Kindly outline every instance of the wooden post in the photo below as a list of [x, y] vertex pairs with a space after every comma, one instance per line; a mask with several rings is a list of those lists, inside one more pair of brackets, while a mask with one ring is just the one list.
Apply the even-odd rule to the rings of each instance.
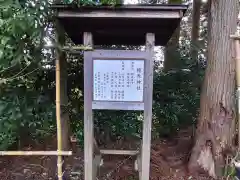
[[142, 147], [141, 156], [141, 163], [142, 161], [141, 168], [141, 174], [140, 176], [141, 180], [149, 180], [150, 168], [150, 159], [151, 141], [151, 137], [152, 117], [152, 104], [153, 78], [153, 74], [154, 56], [155, 36], [153, 33], [147, 33], [146, 36], [146, 50], [148, 58], [146, 59], [145, 66], [145, 77], [144, 98], [144, 112], [143, 133]]
[[[238, 142], [240, 142], [240, 36], [236, 35], [232, 35], [231, 37], [234, 41], [235, 54], [236, 68], [236, 76], [237, 92], [237, 97], [238, 109], [238, 113], [237, 111], [238, 115]], [[238, 147], [240, 151], [240, 143], [238, 143]]]
[[[92, 75], [90, 75], [88, 71], [92, 69], [92, 65], [91, 52], [84, 52], [84, 160], [85, 164], [84, 169], [85, 180], [93, 180], [93, 137], [94, 139], [93, 132], [93, 127], [92, 106]], [[93, 46], [93, 38], [91, 33], [89, 32], [84, 32], [83, 37], [85, 46]]]
[[[240, 44], [239, 40], [235, 40], [236, 61], [236, 73], [237, 89], [237, 93], [238, 109], [238, 113], [237, 111], [238, 115], [238, 142], [240, 142]], [[240, 151], [240, 143], [238, 143], [239, 149]]]

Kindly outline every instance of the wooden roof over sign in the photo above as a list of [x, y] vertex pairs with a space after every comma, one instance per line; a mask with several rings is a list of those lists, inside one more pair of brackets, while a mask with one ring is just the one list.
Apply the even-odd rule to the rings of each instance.
[[145, 33], [155, 33], [156, 38], [154, 44], [163, 46], [166, 45], [177, 27], [178, 27], [182, 17], [187, 9], [187, 5], [126, 5], [118, 7], [102, 6], [89, 6], [77, 7], [66, 5], [54, 5], [53, 8], [57, 10], [57, 17], [69, 36], [75, 44], [83, 44], [83, 40], [82, 36], [83, 32], [92, 32], [95, 45], [145, 45]]

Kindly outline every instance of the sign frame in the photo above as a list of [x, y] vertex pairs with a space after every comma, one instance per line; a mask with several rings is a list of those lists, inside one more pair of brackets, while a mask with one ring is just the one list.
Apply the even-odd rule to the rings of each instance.
[[[146, 70], [146, 66], [148, 59], [148, 55], [145, 51], [133, 50], [96, 50], [89, 52], [85, 52], [87, 58], [86, 63], [88, 63], [88, 67], [92, 68], [88, 68], [87, 75], [89, 78], [87, 79], [91, 81], [91, 89], [88, 89], [88, 92], [91, 92], [92, 109], [105, 110], [144, 110], [144, 100], [145, 92], [144, 94], [147, 78], [146, 80], [146, 75], [147, 71]], [[139, 60], [144, 61], [144, 71], [143, 76], [144, 74], [143, 81], [143, 101], [109, 101], [103, 100], [105, 101], [99, 100], [94, 100], [93, 97], [93, 87], [94, 79], [93, 81], [94, 75], [94, 69], [93, 65], [94, 60], [113, 60], [111, 61], [117, 60], [121, 60], [125, 61], [130, 60]]]
[[[151, 140], [152, 118], [153, 86], [154, 53], [155, 37], [155, 33], [146, 33], [146, 41], [145, 52], [137, 51], [143, 53], [142, 55], [146, 58], [144, 65], [144, 95], [144, 103], [142, 103], [144, 112], [143, 129], [141, 148], [138, 154], [136, 163], [138, 167], [139, 177], [140, 180], [149, 180], [150, 168], [150, 160]], [[86, 52], [85, 50], [84, 55], [84, 176], [85, 180], [95, 180], [96, 178], [97, 170], [100, 165], [101, 153], [101, 149], [99, 154], [95, 153], [94, 133], [93, 110], [93, 74], [93, 60], [93, 52]], [[84, 32], [84, 45], [89, 46], [93, 46], [93, 37], [91, 32]], [[94, 53], [99, 52], [106, 52], [111, 53], [115, 51], [103, 50], [105, 51], [95, 51]], [[127, 109], [124, 101], [123, 107], [127, 110], [132, 110], [131, 103], [129, 109]], [[130, 51], [124, 51], [126, 56]], [[121, 151], [122, 155], [125, 153]], [[108, 102], [107, 105], [111, 105]]]

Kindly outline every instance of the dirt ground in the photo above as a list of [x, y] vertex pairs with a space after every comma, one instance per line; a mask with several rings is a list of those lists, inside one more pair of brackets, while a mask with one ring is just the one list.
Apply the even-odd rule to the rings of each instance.
[[[203, 175], [196, 177], [194, 177], [188, 174], [186, 166], [189, 155], [189, 151], [191, 147], [190, 132], [186, 130], [180, 132], [176, 137], [169, 140], [163, 139], [153, 140], [151, 151], [151, 166], [150, 170], [151, 174], [151, 180], [208, 180], [212, 179]], [[2, 157], [0, 160], [0, 180], [45, 180], [56, 179], [55, 173], [56, 171], [56, 157], [49, 157], [44, 156], [40, 157]], [[134, 169], [134, 162], [136, 158], [131, 156], [103, 156], [104, 162], [98, 173], [98, 180], [138, 180], [138, 174]], [[74, 155], [65, 159], [66, 171], [70, 180], [83, 180], [83, 153], [81, 149], [74, 148]], [[49, 150], [55, 150], [53, 145], [45, 147], [43, 144], [36, 147], [29, 147], [23, 149], [26, 150], [42, 150], [42, 148]], [[135, 143], [124, 142], [115, 144], [111, 143], [109, 147], [114, 146], [117, 150], [117, 146], [123, 147], [122, 143], [124, 143], [124, 147], [128, 146]], [[54, 140], [51, 144], [57, 144]]]

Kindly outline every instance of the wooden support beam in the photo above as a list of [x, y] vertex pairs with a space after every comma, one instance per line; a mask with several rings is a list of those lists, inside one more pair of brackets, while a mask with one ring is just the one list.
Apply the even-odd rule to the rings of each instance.
[[91, 51], [93, 50], [92, 46], [88, 45], [87, 46], [83, 45], [75, 46], [63, 46], [63, 47], [58, 45], [54, 45], [55, 44], [51, 45], [48, 45], [44, 46], [44, 48], [49, 49], [57, 49], [57, 48], [61, 50], [62, 51], [76, 52], [83, 51]]
[[104, 155], [127, 155], [134, 156], [138, 154], [140, 152], [136, 150], [114, 150], [100, 149], [100, 153]]
[[[94, 180], [93, 171], [93, 144], [94, 136], [93, 127], [92, 106], [92, 76], [91, 71], [89, 71], [92, 67], [91, 52], [84, 52], [84, 160], [85, 164], [84, 169], [84, 176], [85, 180]], [[84, 32], [83, 37], [85, 46], [93, 46], [93, 40], [92, 33], [88, 32]]]
[[0, 156], [56, 156], [54, 155], [61, 156], [71, 156], [72, 154], [72, 152], [70, 151], [0, 151]]
[[108, 11], [102, 10], [104, 11], [99, 10], [96, 12], [92, 11], [90, 12], [80, 11], [76, 12], [68, 11], [62, 11], [58, 13], [58, 17], [67, 18], [113, 18], [111, 19], [118, 18], [138, 19], [144, 19], [142, 18], [149, 19], [156, 19], [163, 18], [168, 19], [181, 18], [182, 16], [182, 12], [181, 10], [177, 11], [171, 11], [173, 10], [167, 11], [150, 11], [146, 13], [144, 13], [141, 11], [128, 11], [130, 12], [124, 11], [126, 12], [120, 11]]
[[155, 36], [153, 33], [147, 33], [146, 36], [146, 52], [148, 53], [148, 57], [145, 64], [145, 77], [144, 98], [144, 112], [143, 133], [143, 137], [141, 155], [142, 164], [141, 165], [141, 180], [149, 180], [150, 168], [150, 158], [151, 142], [151, 138], [152, 118], [152, 102], [153, 96], [152, 98], [153, 86], [153, 76], [154, 56]]
[[144, 108], [144, 103], [140, 102], [105, 102], [97, 101], [93, 101], [92, 104], [92, 108], [95, 109], [100, 109], [117, 110], [143, 110]]

